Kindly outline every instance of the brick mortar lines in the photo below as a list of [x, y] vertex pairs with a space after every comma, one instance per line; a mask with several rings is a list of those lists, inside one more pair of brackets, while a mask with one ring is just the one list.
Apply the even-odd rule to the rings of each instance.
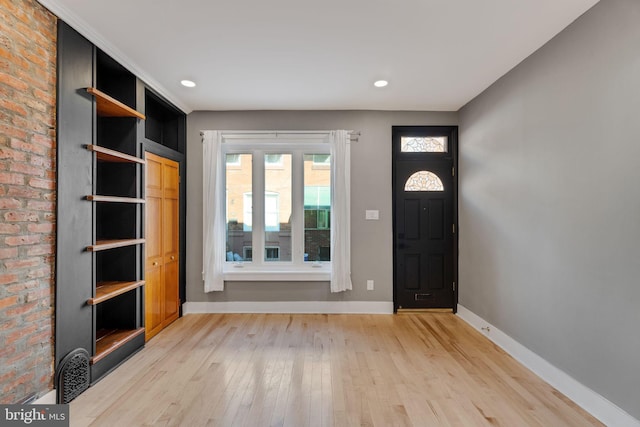
[[56, 56], [56, 18], [35, 0], [15, 0], [11, 2], [0, 2], [0, 101], [0, 317], [0, 403], [19, 403], [32, 397], [40, 396], [52, 388], [54, 353], [53, 338], [55, 289], [54, 285], [56, 188], [55, 148]]

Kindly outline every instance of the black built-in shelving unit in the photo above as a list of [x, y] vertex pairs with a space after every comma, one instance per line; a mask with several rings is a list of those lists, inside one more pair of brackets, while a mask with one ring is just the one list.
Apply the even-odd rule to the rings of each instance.
[[[144, 181], [144, 151], [152, 151], [156, 144], [184, 159], [185, 114], [155, 93], [130, 72], [66, 24], [59, 20], [58, 37], [58, 71], [57, 188], [58, 194], [56, 268], [56, 368], [66, 355], [78, 348], [86, 349], [90, 356], [90, 375], [92, 384], [144, 346]], [[184, 298], [184, 267], [181, 271], [181, 297]], [[181, 218], [184, 218], [184, 195], [181, 201]], [[181, 241], [181, 254], [185, 251]]]

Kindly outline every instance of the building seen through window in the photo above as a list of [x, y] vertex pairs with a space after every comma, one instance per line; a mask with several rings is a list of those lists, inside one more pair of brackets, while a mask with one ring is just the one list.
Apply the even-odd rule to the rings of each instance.
[[[265, 263], [294, 262], [294, 239], [300, 238], [298, 259], [305, 262], [330, 261], [331, 197], [331, 166], [330, 155], [326, 153], [297, 154], [293, 153], [265, 153], [258, 157], [255, 153], [226, 153], [226, 262], [253, 262], [258, 254]], [[294, 194], [294, 182], [303, 182], [301, 194]], [[260, 167], [254, 169], [254, 161], [260, 157]], [[295, 213], [299, 219], [298, 225], [291, 223]], [[259, 231], [264, 238], [257, 239], [253, 232]], [[253, 173], [260, 173], [260, 180], [255, 180]], [[302, 163], [301, 167], [293, 167], [296, 160]], [[254, 240], [261, 246], [258, 251], [255, 247]], [[255, 181], [262, 187], [254, 190]], [[261, 214], [256, 215], [256, 207]], [[259, 227], [254, 223], [259, 220]]]

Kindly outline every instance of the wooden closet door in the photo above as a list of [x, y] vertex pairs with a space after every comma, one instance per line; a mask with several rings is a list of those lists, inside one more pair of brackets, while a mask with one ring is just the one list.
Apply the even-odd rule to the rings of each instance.
[[163, 191], [161, 158], [147, 153], [146, 158], [146, 180], [145, 235], [146, 239], [145, 252], [146, 256], [145, 269], [145, 337], [147, 341], [162, 329], [163, 307], [162, 281], [163, 273], [162, 232], [162, 213], [163, 205], [162, 201]]
[[146, 340], [150, 339], [179, 316], [179, 209], [179, 166], [177, 162], [146, 152], [147, 167], [146, 192], [146, 234], [147, 242], [146, 246], [145, 295], [145, 314]]
[[165, 159], [163, 170], [163, 216], [162, 220], [163, 228], [163, 235], [162, 242], [164, 269], [164, 310], [163, 327], [177, 319], [179, 315], [179, 234], [179, 166], [177, 162]]

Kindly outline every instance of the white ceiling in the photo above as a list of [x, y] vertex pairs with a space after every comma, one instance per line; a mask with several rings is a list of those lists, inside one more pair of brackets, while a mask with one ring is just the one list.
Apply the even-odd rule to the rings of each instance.
[[[423, 110], [456, 111], [541, 46], [595, 4], [597, 0], [193, 0], [39, 0], [48, 8], [187, 112], [195, 110], [316, 109]], [[182, 79], [195, 80], [197, 87], [189, 90], [178, 83]], [[391, 83], [381, 90], [371, 84], [378, 79], [387, 79]]]

